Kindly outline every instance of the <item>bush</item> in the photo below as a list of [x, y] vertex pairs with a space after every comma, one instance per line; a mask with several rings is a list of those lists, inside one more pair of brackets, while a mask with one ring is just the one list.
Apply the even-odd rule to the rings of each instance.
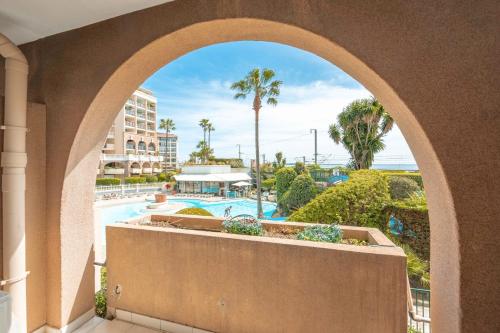
[[423, 188], [423, 181], [420, 173], [418, 172], [396, 171], [383, 171], [384, 175], [388, 177], [396, 176], [401, 177], [403, 177], [414, 180], [422, 190]]
[[307, 227], [297, 235], [297, 239], [322, 242], [337, 243], [342, 239], [342, 231], [338, 225], [333, 224], [326, 226], [315, 226]]
[[263, 180], [261, 183], [261, 185], [263, 189], [270, 190], [274, 187], [276, 182], [276, 178], [268, 178], [270, 179]]
[[106, 316], [107, 310], [107, 295], [106, 297], [107, 289], [107, 271], [105, 267], [101, 267], [101, 288], [95, 295], [95, 311], [96, 315], [103, 318]]
[[401, 244], [395, 241], [403, 250], [407, 258], [407, 272], [410, 283], [412, 287], [425, 288], [430, 288], [430, 278], [429, 265], [428, 261], [421, 259], [409, 246], [405, 244]]
[[117, 178], [97, 178], [96, 181], [96, 185], [100, 186], [119, 185], [121, 184], [121, 180]]
[[411, 194], [412, 194], [420, 190], [420, 186], [418, 185], [416, 181], [410, 178], [401, 176], [390, 176], [388, 180], [390, 194], [392, 199], [397, 200], [409, 198]]
[[147, 182], [145, 177], [125, 177], [125, 183], [128, 184], [138, 184]]
[[306, 205], [295, 212], [288, 219], [288, 221], [307, 222], [351, 225], [355, 226], [376, 227], [383, 231], [386, 229], [386, 215], [383, 210], [385, 206], [390, 199], [386, 177], [381, 172], [372, 170], [361, 170], [351, 172], [349, 180], [338, 185], [329, 188], [315, 198]]
[[154, 183], [158, 182], [158, 177], [153, 175], [151, 176], [146, 176], [145, 178], [147, 183]]
[[302, 207], [315, 197], [317, 193], [317, 189], [313, 178], [307, 173], [303, 173], [295, 178], [291, 184], [289, 190], [282, 197], [280, 201], [279, 201], [281, 209], [287, 214]]
[[213, 216], [210, 212], [202, 208], [193, 207], [191, 208], [185, 208], [178, 211], [174, 214], [194, 215], [203, 216]]
[[297, 174], [293, 168], [289, 167], [285, 167], [280, 169], [276, 172], [276, 186], [277, 196], [278, 202], [281, 198], [289, 188], [291, 185], [293, 181], [297, 176]]
[[305, 164], [302, 162], [296, 162], [294, 168], [295, 171], [297, 175], [299, 175], [305, 172], [306, 170]]
[[384, 210], [386, 214], [386, 223], [390, 223], [390, 219], [394, 218], [397, 223], [401, 225], [401, 231], [393, 237], [400, 243], [408, 245], [417, 255], [425, 260], [429, 260], [430, 256], [430, 230], [429, 217], [425, 197], [422, 193], [419, 194], [415, 193], [405, 200], [395, 201], [388, 204]]
[[250, 235], [254, 236], [258, 236], [263, 234], [263, 229], [262, 225], [258, 221], [254, 221], [250, 222], [237, 219], [232, 219], [223, 221], [223, 227], [226, 232], [236, 234]]

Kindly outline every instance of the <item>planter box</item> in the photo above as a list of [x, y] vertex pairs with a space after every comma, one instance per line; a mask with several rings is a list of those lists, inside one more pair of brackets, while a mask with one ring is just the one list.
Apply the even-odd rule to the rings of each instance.
[[[369, 228], [343, 227], [344, 237], [368, 241], [370, 246], [335, 244], [214, 232], [221, 230], [221, 218], [180, 215], [161, 216], [153, 215], [130, 220], [126, 223], [107, 226], [108, 307], [116, 309], [215, 332], [372, 332], [397, 333], [406, 332], [407, 318], [406, 259], [404, 253], [377, 230]], [[132, 224], [149, 220], [156, 221], [166, 219], [187, 228], [210, 230], [206, 231], [156, 227]], [[263, 222], [264, 229], [301, 228], [311, 224]], [[119, 298], [111, 294], [118, 283], [123, 289]]]
[[167, 194], [161, 193], [156, 193], [155, 196], [155, 202], [158, 203], [166, 202], [167, 200]]

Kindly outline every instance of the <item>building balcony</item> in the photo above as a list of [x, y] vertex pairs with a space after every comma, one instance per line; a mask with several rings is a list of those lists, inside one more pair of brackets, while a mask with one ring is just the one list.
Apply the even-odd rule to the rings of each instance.
[[130, 170], [131, 174], [141, 174], [141, 169], [139, 168], [131, 168]]
[[152, 168], [143, 168], [142, 171], [143, 174], [152, 174], [153, 170]]
[[136, 103], [137, 107], [144, 109], [146, 109], [146, 105], [143, 103], [138, 102]]
[[162, 169], [160, 168], [153, 168], [153, 172], [156, 173], [161, 173], [162, 171]]
[[137, 117], [142, 119], [146, 119], [146, 114], [144, 113], [139, 113], [138, 111], [137, 116]]
[[132, 111], [126, 111], [125, 114], [126, 117], [135, 117], [136, 115], [135, 111], [131, 110]]
[[[294, 332], [301, 327], [306, 332], [407, 332], [407, 295], [406, 258], [402, 250], [396, 246], [377, 229], [342, 226], [343, 238], [365, 242], [369, 246], [325, 243], [268, 237], [245, 236], [221, 232], [223, 218], [170, 215], [152, 215], [130, 220], [125, 224], [116, 223], [107, 227], [107, 263], [108, 285], [114, 286], [119, 283], [125, 292], [120, 298], [108, 297], [108, 306], [117, 309], [118, 319], [141, 325], [141, 318], [147, 318], [147, 326], [160, 328], [172, 332], [193, 332], [195, 327], [201, 331], [220, 332], [227, 328], [236, 332]], [[270, 222], [262, 221], [263, 228], [268, 232], [275, 230], [300, 230], [312, 224]], [[175, 221], [176, 228], [150, 228], [140, 225], [153, 221]], [[186, 262], [187, 257], [194, 271], [179, 270]], [[137, 281], [157, 281], [152, 284], [138, 284]], [[193, 313], [210, 313], [210, 316], [193, 316]], [[238, 266], [227, 270], [228, 263], [234, 263]], [[145, 302], [161, 298], [161, 302]], [[242, 287], [247, 283], [252, 285], [248, 288]], [[171, 251], [172, 247], [183, 251]], [[142, 251], [129, 251], [138, 248]], [[179, 297], [170, 297], [174, 293]]]
[[105, 168], [104, 170], [104, 174], [107, 175], [123, 175], [125, 173], [125, 169], [121, 168]]
[[146, 125], [144, 124], [139, 123], [137, 126], [138, 129], [141, 129], [146, 130]]
[[103, 150], [113, 150], [115, 149], [114, 144], [108, 143], [104, 145]]
[[135, 128], [135, 123], [133, 122], [126, 121], [125, 123], [125, 127], [128, 127]]

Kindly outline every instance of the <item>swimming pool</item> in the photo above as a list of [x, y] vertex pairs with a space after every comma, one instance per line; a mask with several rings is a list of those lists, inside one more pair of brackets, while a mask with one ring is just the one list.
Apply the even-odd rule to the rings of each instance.
[[[104, 245], [105, 242], [105, 227], [116, 222], [140, 216], [146, 214], [161, 214], [161, 211], [150, 212], [145, 207], [153, 202], [149, 201], [141, 201], [139, 202], [126, 203], [107, 206], [100, 206], [94, 209], [95, 218], [98, 225], [96, 226], [101, 228], [100, 236]], [[223, 200], [225, 201], [212, 202], [196, 199], [169, 199], [168, 201], [172, 203], [181, 204], [187, 208], [193, 207], [204, 208], [215, 216], [222, 217], [227, 207], [231, 206], [231, 215], [234, 216], [241, 214], [247, 214], [256, 216], [257, 207], [256, 200], [245, 199]], [[268, 202], [263, 202], [264, 219], [277, 220], [282, 220], [285, 218], [271, 218], [276, 208], [276, 204]]]

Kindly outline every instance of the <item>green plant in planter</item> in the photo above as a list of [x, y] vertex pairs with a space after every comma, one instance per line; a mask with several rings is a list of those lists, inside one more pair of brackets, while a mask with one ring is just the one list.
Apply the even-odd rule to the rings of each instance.
[[337, 243], [341, 241], [342, 237], [342, 231], [338, 225], [332, 224], [331, 225], [321, 226], [313, 226], [304, 228], [304, 230], [297, 234], [297, 239], [301, 240], [305, 240], [322, 242]]
[[258, 236], [263, 234], [263, 228], [261, 223], [256, 220], [252, 220], [243, 218], [234, 218], [232, 219], [228, 219], [223, 222], [223, 227], [226, 232], [236, 234], [250, 235], [254, 236]]
[[190, 208], [185, 208], [178, 211], [174, 214], [192, 215], [205, 216], [214, 216], [210, 212], [202, 208], [192, 207]]
[[107, 271], [105, 267], [101, 267], [101, 288], [95, 295], [95, 311], [96, 315], [100, 317], [105, 318], [107, 311], [107, 299], [106, 295], [107, 289]]

